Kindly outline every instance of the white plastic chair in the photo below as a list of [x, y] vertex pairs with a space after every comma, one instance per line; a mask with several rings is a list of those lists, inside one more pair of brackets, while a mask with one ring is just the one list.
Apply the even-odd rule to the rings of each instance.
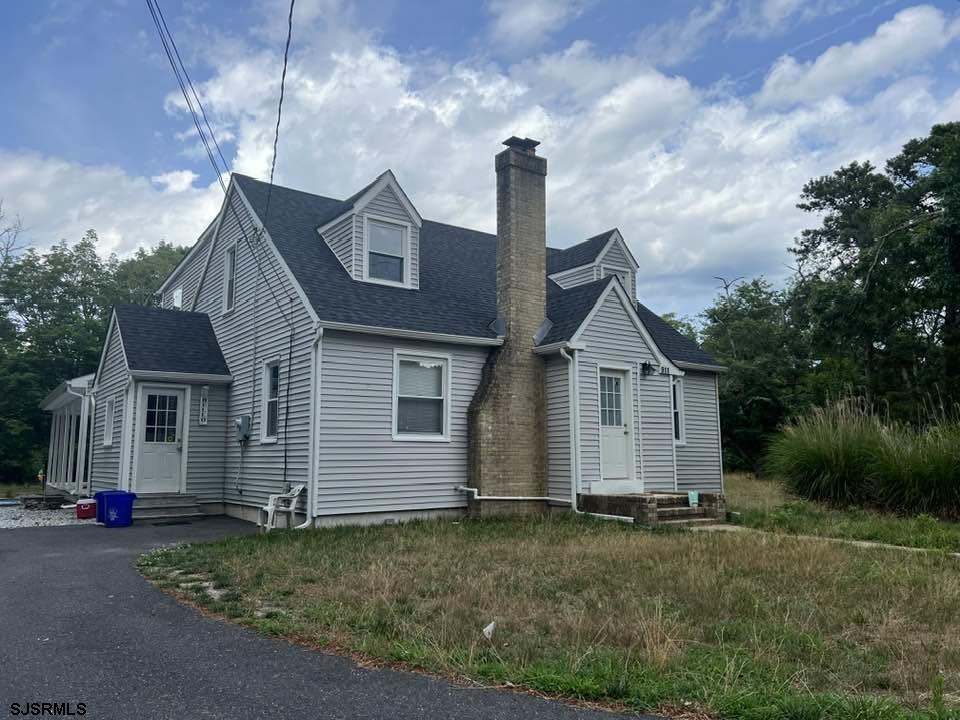
[[[260, 507], [258, 513], [258, 526], [267, 532], [277, 527], [275, 521], [278, 513], [288, 513], [287, 528], [292, 527], [297, 500], [306, 487], [303, 483], [293, 486], [285, 493], [269, 495], [267, 505]], [[262, 522], [264, 513], [266, 513], [266, 523]]]

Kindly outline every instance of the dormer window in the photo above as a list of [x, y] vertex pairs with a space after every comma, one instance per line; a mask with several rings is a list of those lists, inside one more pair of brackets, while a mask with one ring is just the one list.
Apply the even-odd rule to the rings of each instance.
[[389, 284], [407, 285], [409, 244], [407, 226], [367, 217], [365, 224], [366, 250], [367, 255], [366, 270], [366, 279]]

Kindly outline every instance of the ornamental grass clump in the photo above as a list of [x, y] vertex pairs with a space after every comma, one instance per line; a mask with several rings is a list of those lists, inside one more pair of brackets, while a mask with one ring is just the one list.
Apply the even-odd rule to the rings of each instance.
[[960, 423], [954, 418], [938, 418], [919, 428], [882, 418], [864, 401], [852, 399], [832, 403], [792, 422], [774, 439], [767, 456], [767, 470], [785, 482], [791, 490], [802, 497], [838, 505], [857, 505], [910, 514], [923, 513], [946, 518], [960, 518]]

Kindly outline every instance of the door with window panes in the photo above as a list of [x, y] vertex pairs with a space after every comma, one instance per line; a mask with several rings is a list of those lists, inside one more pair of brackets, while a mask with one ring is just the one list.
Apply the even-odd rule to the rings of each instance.
[[183, 446], [184, 400], [184, 391], [153, 388], [145, 388], [139, 397], [141, 403], [137, 430], [139, 447], [135, 490], [139, 493], [167, 493], [180, 491]]

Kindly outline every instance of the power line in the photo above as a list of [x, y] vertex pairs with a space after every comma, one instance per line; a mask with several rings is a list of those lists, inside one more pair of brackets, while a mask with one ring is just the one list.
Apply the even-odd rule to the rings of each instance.
[[274, 173], [276, 164], [278, 144], [285, 85], [285, 81], [288, 64], [288, 58], [292, 35], [292, 21], [295, 4], [295, 0], [291, 0], [289, 9], [287, 34], [284, 52], [277, 115], [273, 148], [273, 154], [266, 202], [264, 224], [268, 221], [271, 196], [273, 187]]

